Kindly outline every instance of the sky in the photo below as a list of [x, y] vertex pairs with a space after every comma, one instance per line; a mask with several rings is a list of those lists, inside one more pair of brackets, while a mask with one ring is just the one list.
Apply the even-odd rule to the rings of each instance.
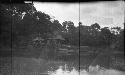
[[49, 2], [50, 3], [46, 2], [34, 2], [34, 5], [38, 11], [41, 11], [46, 13], [47, 14], [48, 14], [55, 19], [59, 20], [60, 24], [61, 23], [65, 21], [70, 21], [74, 22], [75, 26], [78, 26], [78, 23], [79, 21], [82, 22], [83, 25], [86, 25], [91, 26], [89, 25], [96, 23], [100, 23], [98, 24], [102, 27], [113, 27], [118, 26], [123, 28], [124, 27], [123, 22], [124, 24], [125, 10], [125, 2], [121, 1], [107, 1], [109, 2], [104, 1], [102, 2], [95, 2], [85, 3], [81, 2], [80, 4], [78, 3], [61, 3], [55, 2], [57, 3], [51, 2], [53, 3]]

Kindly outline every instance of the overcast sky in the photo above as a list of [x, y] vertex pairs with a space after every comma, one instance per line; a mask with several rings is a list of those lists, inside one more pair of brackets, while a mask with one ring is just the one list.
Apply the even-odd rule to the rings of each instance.
[[56, 17], [54, 18], [60, 21], [60, 23], [61, 23], [65, 21], [73, 21], [76, 26], [78, 25], [79, 19], [80, 18], [80, 21], [85, 25], [90, 25], [94, 23], [99, 23], [101, 27], [108, 26], [106, 27], [118, 26], [123, 27], [125, 10], [125, 5], [123, 1], [112, 1], [110, 2], [103, 2], [87, 3], [80, 3], [80, 17], [79, 16], [79, 4], [77, 3], [48, 3], [34, 2], [34, 5], [38, 11], [40, 11], [45, 12], [45, 13], [50, 15], [51, 16]]

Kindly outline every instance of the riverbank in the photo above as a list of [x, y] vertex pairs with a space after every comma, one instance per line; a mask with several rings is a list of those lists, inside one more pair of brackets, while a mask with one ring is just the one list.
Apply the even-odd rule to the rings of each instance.
[[[98, 65], [99, 65], [108, 69], [112, 68], [115, 69], [123, 71], [125, 71], [125, 67], [124, 52], [123, 54], [113, 51], [115, 52], [114, 55], [112, 51], [112, 54], [110, 49], [105, 50], [107, 49], [94, 48], [90, 48], [94, 50], [89, 50], [91, 49], [87, 50], [87, 51], [83, 49], [80, 50], [84, 51], [83, 53], [82, 56], [80, 51], [80, 56], [78, 55], [70, 55], [62, 54], [62, 56], [60, 52], [60, 54], [57, 55], [57, 54], [56, 54], [54, 58], [52, 57], [54, 56], [49, 56], [49, 57], [45, 54], [43, 53], [42, 49], [17, 49], [19, 50], [15, 49], [11, 50], [12, 49], [8, 50], [1, 50], [0, 54], [1, 58], [7, 57], [12, 58], [10, 57], [14, 58], [12, 57], [16, 58], [14, 57], [19, 58], [27, 58], [32, 59], [30, 58], [36, 59], [40, 59], [53, 62], [75, 62], [75, 65], [80, 65], [81, 70], [82, 69], [87, 68], [91, 65], [95, 66]], [[96, 54], [93, 54], [93, 51], [96, 51]], [[84, 53], [85, 51], [87, 52], [85, 53]], [[61, 55], [59, 56], [58, 56], [59, 55]]]

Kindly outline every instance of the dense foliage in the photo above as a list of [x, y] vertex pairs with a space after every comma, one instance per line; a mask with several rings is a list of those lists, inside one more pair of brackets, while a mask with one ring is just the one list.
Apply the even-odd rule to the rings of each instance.
[[31, 4], [10, 4], [12, 5], [6, 4], [0, 4], [0, 17], [1, 22], [0, 26], [1, 30], [0, 35], [0, 41], [1, 46], [7, 46], [5, 47], [12, 45], [12, 44], [18, 46], [21, 42], [22, 41], [28, 42], [33, 37], [32, 35], [36, 34], [41, 34], [41, 37], [45, 39], [48, 38], [49, 38], [53, 35], [55, 31], [59, 33], [65, 40], [65, 44], [73, 45], [78, 46], [78, 45], [85, 46], [91, 46], [98, 47], [105, 46], [109, 46], [113, 45], [119, 49], [123, 49], [124, 43], [124, 29], [122, 29], [119, 27], [113, 27], [111, 28], [107, 27], [101, 28], [99, 24], [97, 23], [93, 24], [90, 26], [86, 26], [81, 23], [81, 21], [78, 25], [74, 25], [74, 23], [70, 21], [66, 21], [61, 24], [60, 25], [59, 21], [52, 18], [49, 15], [42, 12], [36, 10], [34, 6]]

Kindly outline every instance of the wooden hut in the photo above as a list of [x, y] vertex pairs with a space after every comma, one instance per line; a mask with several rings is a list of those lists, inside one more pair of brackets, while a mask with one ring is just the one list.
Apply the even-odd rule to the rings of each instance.
[[47, 55], [47, 57], [55, 58], [57, 51], [61, 46], [63, 44], [61, 43], [64, 39], [64, 37], [63, 39], [61, 35], [57, 35], [55, 36], [47, 39], [47, 41], [45, 51], [45, 52]]
[[48, 37], [47, 44], [48, 45], [50, 45], [56, 48], [57, 48], [61, 47], [62, 43], [61, 42], [65, 40], [61, 35], [56, 35], [55, 37], [49, 38]]

